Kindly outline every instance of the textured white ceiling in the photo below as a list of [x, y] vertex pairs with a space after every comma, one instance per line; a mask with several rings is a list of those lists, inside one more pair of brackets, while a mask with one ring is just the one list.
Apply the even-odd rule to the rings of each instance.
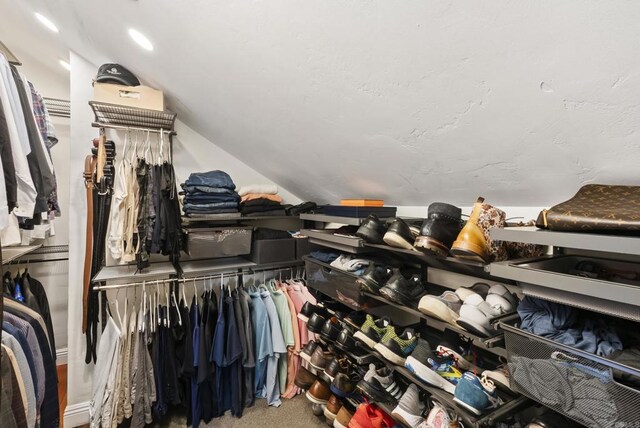
[[[26, 0], [21, 7], [43, 10], [58, 22], [67, 45], [96, 64], [109, 60], [125, 64], [148, 84], [162, 87], [180, 118], [206, 137], [298, 196], [328, 202], [344, 197], [380, 197], [398, 205], [425, 205], [436, 199], [469, 206], [480, 193], [496, 204], [545, 206], [567, 198], [584, 182], [639, 183], [640, 139], [640, 2], [528, 1], [330, 1], [92, 0]], [[127, 29], [134, 26], [150, 38], [157, 49], [151, 53], [142, 51], [128, 38]]]

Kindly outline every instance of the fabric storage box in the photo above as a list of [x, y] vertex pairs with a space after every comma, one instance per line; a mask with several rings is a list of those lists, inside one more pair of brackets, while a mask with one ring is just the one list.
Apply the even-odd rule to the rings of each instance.
[[200, 228], [189, 228], [185, 230], [187, 241], [187, 252], [191, 258], [195, 259], [202, 258], [218, 258], [245, 255], [251, 253], [251, 240], [253, 229], [252, 227], [232, 227]]
[[358, 286], [355, 282], [357, 276], [351, 273], [340, 270], [313, 258], [309, 256], [304, 256], [306, 271], [306, 281], [308, 286], [313, 288], [328, 296], [333, 298], [356, 310], [361, 309], [368, 299], [362, 295]]
[[250, 258], [254, 263], [262, 264], [291, 261], [295, 260], [296, 239], [291, 238], [288, 239], [254, 240], [252, 248]]
[[309, 237], [303, 238], [295, 238], [296, 250], [296, 255], [295, 260], [302, 260], [304, 256], [308, 255], [313, 251], [317, 249], [322, 248], [316, 244], [311, 244]]
[[634, 426], [640, 419], [640, 391], [626, 385], [633, 384], [640, 387], [640, 370], [616, 362], [530, 333], [511, 325], [500, 324], [504, 331], [511, 385], [512, 389], [588, 427]]
[[114, 84], [94, 82], [94, 101], [102, 102], [138, 108], [164, 111], [164, 101], [163, 92], [146, 86], [127, 86]]

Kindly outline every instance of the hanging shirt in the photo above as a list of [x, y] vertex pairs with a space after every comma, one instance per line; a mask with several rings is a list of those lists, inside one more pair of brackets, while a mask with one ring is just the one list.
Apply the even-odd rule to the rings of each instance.
[[31, 174], [27, 160], [27, 156], [31, 153], [24, 117], [21, 107], [17, 89], [13, 80], [9, 66], [4, 56], [0, 53], [0, 102], [2, 102], [9, 134], [12, 155], [15, 168], [17, 185], [17, 207], [15, 212], [18, 216], [31, 218], [34, 213], [35, 204], [37, 193]]
[[107, 390], [109, 377], [112, 372], [115, 372], [115, 364], [119, 343], [120, 331], [113, 319], [109, 317], [105, 328], [101, 336], [97, 351], [100, 356], [96, 363], [93, 374], [93, 386], [92, 397], [89, 404], [90, 424], [92, 428], [101, 426], [105, 403], [108, 395], [112, 393], [112, 391]]
[[262, 396], [266, 397], [268, 405], [277, 407], [281, 405], [279, 380], [278, 373], [278, 361], [280, 357], [287, 352], [280, 325], [276, 307], [269, 292], [265, 289], [259, 293], [265, 305], [267, 312], [271, 329], [271, 336], [273, 347], [273, 354], [268, 358], [266, 382]]
[[230, 391], [230, 407], [232, 416], [242, 417], [242, 379], [241, 375], [242, 359], [242, 347], [235, 309], [235, 302], [237, 302], [237, 297], [227, 296], [225, 300], [227, 311], [225, 359], [226, 366], [224, 378], [229, 380], [224, 384]]
[[40, 406], [41, 402], [38, 397], [42, 398], [44, 391], [38, 391], [38, 380], [32, 351], [26, 337], [17, 328], [5, 321], [2, 325], [3, 335], [3, 340], [5, 336], [11, 336], [16, 340], [21, 349], [22, 349], [28, 364], [33, 385], [35, 402], [34, 403], [34, 408], [36, 415], [36, 419], [39, 420], [40, 412]]
[[36, 420], [36, 406], [35, 389], [31, 372], [25, 353], [16, 339], [12, 336], [8, 334], [2, 334], [2, 344], [4, 345], [13, 352], [19, 369], [26, 400], [26, 413], [27, 423], [29, 427], [35, 426]]
[[244, 407], [251, 407], [254, 403], [254, 379], [255, 357], [255, 347], [254, 334], [251, 319], [251, 297], [244, 289], [240, 289], [239, 296], [240, 307], [247, 345], [246, 351], [243, 355], [243, 359], [242, 363], [244, 368], [243, 385]]
[[[276, 309], [280, 328], [283, 338], [285, 346], [285, 354], [287, 346], [293, 346], [295, 343], [293, 336], [293, 330], [291, 320], [291, 316], [288, 305], [287, 299], [283, 292], [279, 290], [271, 291], [271, 297]], [[278, 374], [280, 394], [284, 394], [286, 389], [287, 369], [287, 358], [279, 358], [278, 363]]]
[[271, 328], [265, 304], [259, 292], [255, 292], [250, 293], [251, 301], [251, 314], [252, 326], [254, 334], [255, 351], [254, 396], [264, 398], [263, 394], [266, 382], [268, 357], [273, 355], [273, 348]]
[[294, 302], [290, 296], [287, 288], [284, 283], [280, 283], [280, 288], [283, 292], [287, 300], [291, 317], [291, 323], [293, 328], [294, 344], [295, 345], [287, 347], [287, 367], [286, 388], [283, 396], [286, 398], [292, 398], [298, 393], [299, 389], [295, 384], [295, 379], [300, 364], [300, 360], [298, 355], [301, 348], [300, 345], [300, 334], [299, 334], [297, 313]]
[[[0, 102], [0, 159], [2, 164], [2, 168], [5, 188], [7, 196], [8, 212], [11, 212], [17, 204], [17, 183], [15, 167], [11, 146], [8, 123], [4, 111], [4, 107], [2, 102]], [[0, 85], [2, 85], [2, 80], [0, 77]]]
[[201, 411], [202, 413], [198, 383], [199, 348], [199, 335], [200, 315], [197, 300], [197, 296], [194, 296], [192, 302], [190, 310], [190, 319], [193, 331], [192, 330], [193, 352], [193, 368], [194, 372], [191, 378], [191, 395], [192, 399], [191, 404], [191, 418], [193, 426], [198, 426], [201, 419]]

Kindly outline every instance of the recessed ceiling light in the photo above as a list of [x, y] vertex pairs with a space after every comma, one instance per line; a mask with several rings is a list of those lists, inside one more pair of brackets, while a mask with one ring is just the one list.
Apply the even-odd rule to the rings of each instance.
[[45, 26], [50, 30], [58, 34], [59, 30], [55, 24], [49, 19], [41, 14], [36, 12], [35, 15], [38, 20]]
[[69, 71], [71, 71], [71, 67], [69, 63], [61, 59], [60, 58], [59, 62], [62, 67]]
[[153, 45], [152, 44], [148, 38], [138, 31], [134, 29], [129, 29], [129, 34], [132, 39], [139, 45], [144, 49], [148, 51], [153, 51], [154, 49]]

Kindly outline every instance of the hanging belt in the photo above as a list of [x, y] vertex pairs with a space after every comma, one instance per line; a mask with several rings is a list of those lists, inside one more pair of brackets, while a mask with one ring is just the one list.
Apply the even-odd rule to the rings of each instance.
[[85, 254], [83, 278], [83, 309], [82, 332], [86, 334], [87, 326], [88, 298], [91, 279], [91, 268], [93, 241], [93, 192], [94, 184], [93, 179], [96, 167], [96, 156], [90, 155], [85, 158], [85, 164], [83, 176], [85, 181], [86, 194], [87, 200], [87, 213], [86, 236]]

